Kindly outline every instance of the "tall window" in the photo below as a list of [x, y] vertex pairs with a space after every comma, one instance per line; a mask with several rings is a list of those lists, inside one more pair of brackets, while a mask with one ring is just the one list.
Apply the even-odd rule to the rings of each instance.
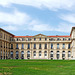
[[24, 44], [22, 44], [22, 49], [24, 49]]
[[51, 49], [53, 49], [53, 43], [51, 43]]
[[13, 44], [11, 44], [11, 49], [13, 49]]
[[16, 44], [16, 49], [18, 49], [18, 44]]
[[41, 49], [41, 44], [39, 44], [39, 49]]
[[59, 49], [59, 43], [57, 43], [57, 49]]
[[30, 49], [30, 44], [28, 44], [28, 49]]
[[65, 44], [63, 42], [63, 49], [65, 49]]
[[36, 49], [36, 44], [34, 44], [34, 49]]
[[62, 57], [64, 60], [65, 56], [65, 51], [63, 51], [62, 53]]
[[58, 60], [59, 58], [59, 51], [57, 51], [57, 55], [56, 56]]
[[68, 44], [68, 49], [70, 49], [70, 44]]
[[53, 51], [51, 51], [50, 56], [52, 59], [53, 57]]
[[44, 52], [44, 57], [47, 57], [47, 51]]
[[16, 51], [16, 59], [20, 58], [19, 57], [19, 53], [20, 52]]
[[13, 51], [11, 51], [11, 57], [13, 60]]
[[27, 51], [27, 57], [29, 60], [30, 56], [30, 51]]
[[34, 57], [36, 57], [36, 51], [34, 51], [33, 54]]
[[24, 59], [24, 51], [21, 51], [21, 59]]
[[72, 52], [68, 51], [68, 57], [71, 57], [71, 53]]
[[39, 51], [39, 57], [41, 57], [41, 51]]
[[45, 49], [47, 49], [47, 44], [45, 44]]

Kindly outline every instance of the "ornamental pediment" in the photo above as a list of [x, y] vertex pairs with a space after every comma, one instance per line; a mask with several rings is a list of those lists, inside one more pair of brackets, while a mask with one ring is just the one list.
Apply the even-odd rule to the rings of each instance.
[[46, 37], [48, 36], [41, 34], [37, 34], [39, 35], [35, 35], [34, 37]]

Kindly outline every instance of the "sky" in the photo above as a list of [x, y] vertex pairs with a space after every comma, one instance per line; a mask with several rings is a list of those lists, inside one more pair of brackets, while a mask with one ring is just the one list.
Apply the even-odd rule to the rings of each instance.
[[75, 0], [0, 0], [0, 28], [2, 28], [7, 31], [17, 36], [24, 36], [29, 35], [31, 36], [39, 34], [50, 35], [70, 35], [70, 33], [73, 26], [74, 28], [75, 24]]

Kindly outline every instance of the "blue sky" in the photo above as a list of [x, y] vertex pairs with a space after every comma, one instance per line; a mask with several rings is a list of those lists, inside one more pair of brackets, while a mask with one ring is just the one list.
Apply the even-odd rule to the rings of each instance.
[[40, 34], [40, 33], [46, 35], [69, 35], [72, 27], [75, 26], [75, 1], [73, 0], [74, 1], [68, 0], [0, 0], [0, 27], [10, 32], [15, 35], [20, 36], [31, 35], [29, 36], [33, 35]]

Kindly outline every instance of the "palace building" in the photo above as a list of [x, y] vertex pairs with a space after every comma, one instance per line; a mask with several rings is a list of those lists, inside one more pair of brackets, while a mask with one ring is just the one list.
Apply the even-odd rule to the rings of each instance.
[[69, 36], [58, 36], [60, 35], [52, 36], [48, 36], [41, 34], [40, 34], [33, 36], [16, 36], [6, 31], [1, 28], [0, 29], [0, 59], [53, 59], [58, 60], [56, 59], [61, 60], [63, 59], [68, 60], [74, 60], [75, 58], [75, 27], [72, 27], [72, 28], [71, 32]]

